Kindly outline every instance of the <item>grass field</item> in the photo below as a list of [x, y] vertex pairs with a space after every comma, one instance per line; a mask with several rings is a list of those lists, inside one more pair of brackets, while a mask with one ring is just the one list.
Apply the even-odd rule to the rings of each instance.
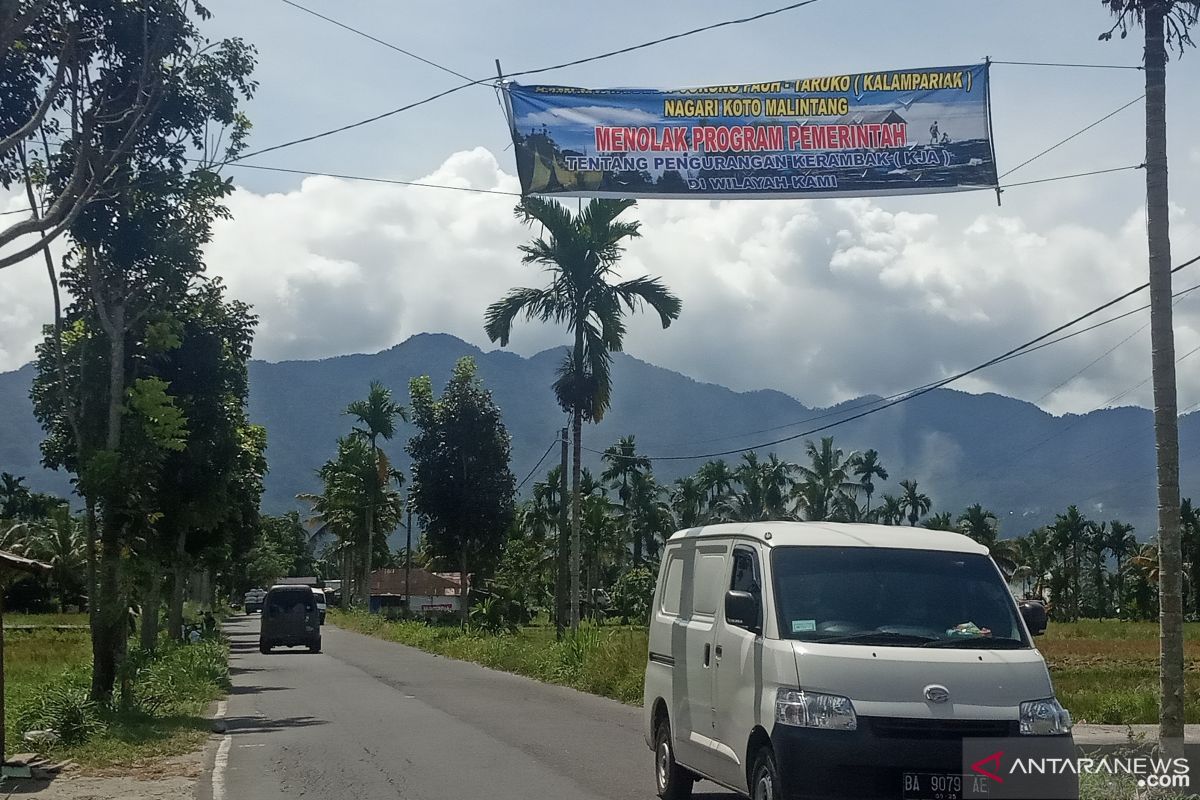
[[[161, 757], [191, 752], [206, 738], [210, 723], [202, 716], [209, 702], [222, 694], [228, 686], [227, 654], [223, 643], [213, 641], [196, 645], [163, 647], [160, 658], [139, 660], [131, 699], [124, 709], [99, 708], [85, 700], [90, 682], [91, 641], [87, 630], [58, 631], [44, 630], [7, 630], [5, 645], [6, 704], [5, 725], [10, 752], [37, 750], [58, 758], [75, 760], [84, 768], [135, 768]], [[86, 625], [86, 615], [5, 616], [5, 625]], [[30, 729], [54, 728], [65, 734], [66, 741], [52, 747], [35, 747], [21, 742], [21, 734]]]
[[[577, 640], [555, 641], [552, 627], [528, 627], [513, 635], [495, 636], [409, 622], [387, 622], [377, 616], [331, 610], [331, 621], [343, 627], [460, 659], [636, 704], [640, 703], [647, 646], [645, 628], [609, 626], [583, 628]], [[1077, 721], [1112, 724], [1152, 723], [1157, 721], [1157, 624], [1148, 622], [1085, 621], [1077, 623], [1052, 623], [1037, 645], [1048, 661], [1057, 695]], [[1186, 625], [1187, 688], [1187, 722], [1200, 722], [1200, 622]]]

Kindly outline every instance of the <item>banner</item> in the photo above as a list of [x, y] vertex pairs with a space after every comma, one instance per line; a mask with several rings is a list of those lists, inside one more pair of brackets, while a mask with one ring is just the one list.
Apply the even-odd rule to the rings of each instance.
[[899, 195], [995, 188], [998, 178], [990, 132], [987, 64], [978, 64], [678, 90], [620, 89], [594, 90], [560, 86], [505, 84], [522, 193], [565, 196], [671, 198], [830, 197]]

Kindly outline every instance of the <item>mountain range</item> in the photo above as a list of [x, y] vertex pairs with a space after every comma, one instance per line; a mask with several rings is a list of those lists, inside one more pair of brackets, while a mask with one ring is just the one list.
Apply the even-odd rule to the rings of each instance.
[[[976, 394], [940, 389], [831, 429], [759, 449], [792, 461], [804, 461], [804, 440], [831, 434], [845, 451], [875, 447], [891, 477], [875, 493], [896, 492], [899, 479], [915, 478], [938, 510], [956, 514], [975, 501], [997, 513], [1003, 536], [1018, 535], [1047, 522], [1072, 503], [1094, 519], [1119, 518], [1134, 524], [1143, 540], [1153, 534], [1155, 509], [1152, 415], [1146, 408], [1124, 407], [1056, 417], [1030, 403], [995, 394]], [[523, 492], [559, 458], [558, 431], [567, 422], [550, 389], [562, 351], [554, 348], [527, 359], [503, 350], [485, 351], [447, 334], [419, 334], [385, 351], [308, 361], [251, 362], [249, 417], [268, 429], [268, 472], [263, 507], [268, 513], [308, 509], [295, 495], [319, 490], [315, 469], [333, 454], [337, 437], [351, 431], [351, 420], [342, 412], [350, 401], [365, 396], [370, 380], [380, 380], [406, 403], [410, 378], [428, 374], [439, 392], [457, 359], [467, 354], [477, 361], [479, 375], [502, 410], [513, 441], [513, 471], [521, 481], [546, 456]], [[785, 393], [771, 390], [740, 392], [698, 381], [625, 354], [615, 354], [613, 406], [600, 424], [584, 426], [584, 447], [599, 452], [625, 434], [636, 434], [639, 451], [653, 457], [693, 456], [732, 451], [788, 437], [881, 406], [880, 398], [868, 396], [827, 408], [810, 408]], [[0, 374], [0, 470], [26, 476], [31, 488], [68, 494], [68, 477], [40, 467], [41, 430], [32, 415], [29, 392], [34, 367]], [[1200, 497], [1200, 415], [1197, 411], [1180, 419], [1183, 495]], [[705, 459], [656, 460], [655, 475], [664, 483], [694, 471]], [[398, 438], [384, 445], [396, 466], [407, 469], [406, 426], [401, 425]], [[584, 465], [599, 469], [599, 453], [587, 451]]]

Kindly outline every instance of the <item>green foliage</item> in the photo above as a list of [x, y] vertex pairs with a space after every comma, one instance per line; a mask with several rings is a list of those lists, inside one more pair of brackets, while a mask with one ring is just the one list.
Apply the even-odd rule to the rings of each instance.
[[625, 622], [632, 621], [638, 624], [648, 624], [655, 584], [655, 576], [645, 567], [637, 567], [622, 574], [613, 587], [612, 597], [614, 610]]
[[179, 452], [185, 449], [188, 432], [186, 417], [168, 393], [169, 383], [159, 378], [136, 378], [128, 391], [128, 411], [135, 416], [157, 446], [165, 450]]
[[100, 705], [89, 698], [87, 675], [77, 670], [63, 676], [58, 680], [39, 689], [34, 695], [32, 701], [17, 709], [14, 715], [16, 730], [22, 733], [34, 730], [51, 730], [57, 733], [61, 742], [67, 746], [81, 743], [104, 729]]
[[514, 509], [515, 479], [510, 468], [510, 438], [502, 420], [500, 411], [477, 377], [473, 359], [460, 358], [441, 398], [434, 397], [429, 377], [415, 378], [410, 385], [412, 420], [417, 429], [406, 448], [412, 459], [412, 503], [424, 522], [426, 539], [435, 557], [447, 565], [485, 575], [494, 571]]

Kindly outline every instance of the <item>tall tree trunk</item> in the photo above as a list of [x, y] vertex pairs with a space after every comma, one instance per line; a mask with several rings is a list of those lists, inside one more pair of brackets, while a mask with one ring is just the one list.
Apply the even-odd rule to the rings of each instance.
[[469, 616], [469, 591], [467, 565], [468, 563], [468, 541], [464, 536], [460, 550], [460, 615], [463, 626], [466, 626]]
[[559, 504], [559, 516], [556, 539], [555, 578], [555, 616], [556, 638], [561, 639], [563, 631], [568, 623], [568, 596], [569, 536], [568, 474], [569, 470], [568, 445], [568, 430], [565, 426], [561, 431], [561, 458]]
[[346, 541], [340, 549], [341, 573], [342, 587], [341, 585], [340, 603], [342, 610], [349, 610], [352, 604], [352, 555], [355, 549], [352, 542]]
[[1178, 432], [1175, 354], [1172, 317], [1171, 260], [1169, 228], [1164, 19], [1170, 5], [1163, 3], [1147, 3], [1145, 10], [1146, 158], [1147, 211], [1155, 439], [1157, 460], [1160, 605], [1160, 742], [1173, 742], [1168, 753], [1180, 756], [1184, 730], [1184, 669]]
[[182, 530], [177, 533], [172, 561], [172, 592], [168, 612], [168, 637], [181, 642], [184, 638], [183, 623], [183, 613], [186, 594], [187, 579], [186, 532]]
[[98, 530], [96, 510], [96, 504], [93, 496], [89, 494], [85, 498], [86, 574], [87, 588], [86, 586], [89, 627], [93, 632], [96, 628], [97, 572], [97, 538]]
[[359, 583], [359, 597], [363, 607], [369, 610], [370, 606], [370, 583], [373, 539], [374, 517], [375, 517], [373, 504], [374, 500], [369, 500], [365, 520], [366, 535], [359, 563], [361, 569]]
[[[120, 598], [121, 551], [122, 524], [115, 509], [119, 506], [120, 498], [109, 497], [103, 508], [101, 533], [97, 604], [92, 633], [93, 669], [91, 691], [92, 700], [106, 702], [111, 699], [125, 637], [126, 609]], [[111, 307], [111, 319], [102, 307], [97, 309], [109, 339], [109, 376], [106, 445], [107, 452], [115, 456], [119, 453], [122, 433], [121, 424], [124, 407], [125, 375], [125, 308], [122, 302]]]
[[146, 577], [143, 589], [140, 634], [140, 644], [142, 649], [146, 651], [153, 651], [157, 649], [161, 585], [161, 577], [156, 559], [151, 559], [151, 572]]
[[570, 561], [570, 626], [573, 632], [579, 628], [580, 594], [580, 572], [581, 486], [581, 452], [582, 414], [580, 409], [574, 409], [572, 418], [573, 440], [571, 544]]

